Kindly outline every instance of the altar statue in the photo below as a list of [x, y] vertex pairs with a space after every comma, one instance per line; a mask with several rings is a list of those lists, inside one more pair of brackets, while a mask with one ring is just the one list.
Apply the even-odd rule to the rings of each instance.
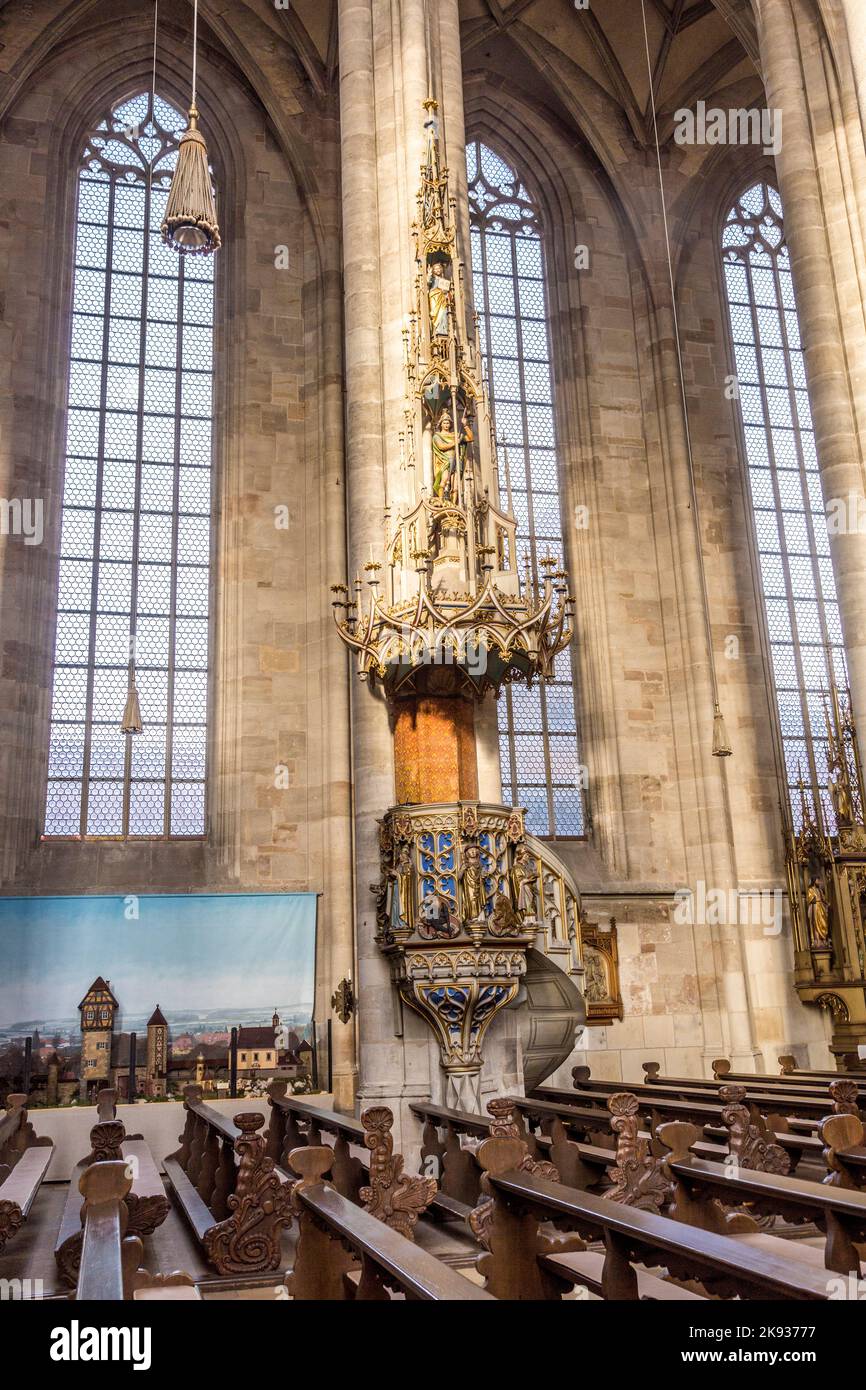
[[826, 947], [830, 939], [829, 914], [829, 903], [817, 877], [813, 877], [806, 892], [806, 907], [812, 945], [820, 948]]
[[447, 338], [449, 334], [450, 320], [451, 280], [444, 274], [445, 266], [443, 262], [437, 261], [431, 266], [427, 282], [431, 332], [433, 338]]

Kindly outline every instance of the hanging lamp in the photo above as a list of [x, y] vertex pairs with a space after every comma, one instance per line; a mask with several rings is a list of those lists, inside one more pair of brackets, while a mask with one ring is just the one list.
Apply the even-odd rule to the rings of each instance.
[[164, 220], [161, 225], [163, 241], [181, 254], [210, 254], [219, 248], [221, 244], [205, 140], [198, 128], [199, 113], [196, 104], [198, 0], [194, 0], [192, 86], [188, 128], [180, 138], [178, 158], [172, 179]]
[[134, 632], [130, 634], [130, 647], [128, 667], [128, 687], [126, 700], [120, 727], [122, 733], [136, 735], [143, 733], [143, 726], [141, 714], [139, 697], [136, 684], [135, 659], [135, 648], [136, 636]]

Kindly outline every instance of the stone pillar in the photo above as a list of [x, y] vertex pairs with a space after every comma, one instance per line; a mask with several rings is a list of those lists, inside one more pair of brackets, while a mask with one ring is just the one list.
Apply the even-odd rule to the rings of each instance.
[[866, 8], [861, 0], [840, 0], [845, 23], [842, 32], [846, 35], [857, 92], [861, 123], [864, 133], [866, 133]]
[[[798, 304], [824, 500], [865, 496], [864, 449], [866, 442], [866, 350], [864, 240], [862, 220], [857, 208], [857, 184], [862, 187], [863, 149], [845, 138], [853, 123], [842, 121], [842, 94], [837, 88], [827, 37], [814, 11], [797, 0], [756, 0], [759, 44], [768, 105], [783, 112], [782, 140], [776, 163]], [[848, 662], [854, 712], [862, 742], [866, 731], [866, 532], [831, 536], [831, 551]], [[863, 8], [854, 2], [851, 13]]]

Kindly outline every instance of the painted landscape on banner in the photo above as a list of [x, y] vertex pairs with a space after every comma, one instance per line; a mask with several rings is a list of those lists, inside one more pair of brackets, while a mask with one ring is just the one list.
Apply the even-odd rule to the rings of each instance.
[[[53, 1066], [61, 1103], [79, 1092], [86, 1067], [94, 1069], [93, 1083], [117, 1085], [128, 1058], [129, 1034], [137, 1034], [136, 1071], [158, 1064], [164, 1076], [155, 1094], [173, 1094], [186, 1081], [205, 1078], [215, 1086], [227, 1076], [230, 1029], [236, 1026], [249, 1043], [249, 1067], [263, 1072], [303, 1061], [312, 1035], [317, 899], [315, 894], [127, 895], [0, 898], [0, 1081], [9, 1083], [20, 1069], [25, 1037], [32, 1037], [34, 1082], [37, 1088]], [[82, 1026], [93, 1033], [93, 1060], [82, 1062]], [[165, 1032], [156, 1064], [153, 1057], [164, 1024]]]

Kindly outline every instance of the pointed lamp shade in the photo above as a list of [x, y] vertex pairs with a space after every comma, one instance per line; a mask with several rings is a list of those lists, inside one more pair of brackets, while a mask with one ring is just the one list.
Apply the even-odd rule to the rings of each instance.
[[198, 112], [194, 103], [189, 110], [189, 126], [180, 139], [178, 158], [172, 181], [164, 219], [161, 225], [163, 242], [183, 254], [209, 254], [218, 249], [221, 244], [205, 141], [197, 126]]
[[205, 141], [198, 128], [198, 112], [196, 104], [198, 0], [195, 0], [193, 15], [192, 85], [188, 127], [180, 139], [178, 156], [161, 231], [164, 243], [183, 254], [209, 254], [218, 249], [221, 244]]
[[140, 734], [143, 730], [139, 698], [133, 675], [130, 682], [121, 724], [121, 732], [125, 734]]
[[715, 703], [714, 710], [712, 756], [721, 758], [731, 756], [732, 750], [728, 738], [724, 719], [718, 703]]

